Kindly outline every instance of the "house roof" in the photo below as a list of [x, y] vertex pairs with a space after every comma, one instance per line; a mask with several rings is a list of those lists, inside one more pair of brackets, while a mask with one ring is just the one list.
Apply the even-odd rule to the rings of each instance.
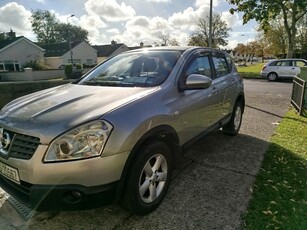
[[144, 48], [150, 48], [153, 46], [151, 45], [144, 45], [142, 46], [127, 47], [130, 49], [128, 50], [132, 50]]
[[97, 50], [97, 56], [100, 57], [107, 57], [109, 56], [122, 46], [126, 46], [122, 43], [120, 43], [118, 44], [102, 45], [96, 45], [92, 46], [93, 48]]
[[[62, 56], [69, 51], [69, 46], [68, 42], [61, 42], [63, 43], [58, 43], [50, 44], [42, 46], [45, 50], [45, 52], [44, 56], [47, 57], [57, 57]], [[76, 42], [71, 42], [71, 49], [72, 49], [84, 41], [74, 41]]]
[[44, 51], [44, 49], [40, 47], [28, 39], [23, 36], [18, 36], [20, 37], [9, 38], [2, 41], [0, 41], [0, 51], [1, 51], [9, 47], [22, 40], [24, 40], [30, 43], [43, 51]]

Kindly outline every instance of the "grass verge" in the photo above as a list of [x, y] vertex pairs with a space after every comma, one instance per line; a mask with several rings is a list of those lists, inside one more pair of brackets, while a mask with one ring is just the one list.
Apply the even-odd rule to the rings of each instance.
[[254, 184], [252, 197], [247, 212], [244, 217], [246, 229], [291, 229], [300, 230], [307, 229], [307, 118], [297, 115], [294, 110], [290, 110], [283, 119], [272, 139], [263, 161], [262, 166]]
[[237, 66], [238, 71], [242, 76], [244, 78], [250, 78], [263, 79], [263, 77], [260, 77], [260, 72], [264, 63], [256, 63], [246, 66]]

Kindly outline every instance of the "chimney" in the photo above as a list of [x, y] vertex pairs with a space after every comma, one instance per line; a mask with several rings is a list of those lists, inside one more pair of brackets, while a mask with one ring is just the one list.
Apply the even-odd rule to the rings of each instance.
[[114, 40], [112, 40], [111, 43], [111, 45], [116, 45], [118, 43]]
[[12, 39], [16, 38], [16, 33], [12, 31], [14, 30], [10, 29], [10, 33], [9, 31], [7, 34], [8, 39]]
[[142, 47], [143, 49], [144, 44], [142, 41], [140, 44], [141, 49]]

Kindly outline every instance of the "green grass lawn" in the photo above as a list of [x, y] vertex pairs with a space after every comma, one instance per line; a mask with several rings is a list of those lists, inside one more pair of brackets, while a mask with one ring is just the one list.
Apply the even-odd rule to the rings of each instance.
[[257, 176], [253, 189], [252, 197], [247, 212], [244, 217], [246, 229], [287, 229], [300, 230], [307, 229], [307, 118], [298, 115], [291, 109], [285, 116], [271, 139], [271, 142], [264, 158], [261, 169]]
[[255, 63], [253, 64], [249, 64], [246, 66], [237, 66], [238, 71], [243, 77], [244, 78], [263, 78], [261, 77], [260, 76], [260, 72], [264, 64], [265, 63]]

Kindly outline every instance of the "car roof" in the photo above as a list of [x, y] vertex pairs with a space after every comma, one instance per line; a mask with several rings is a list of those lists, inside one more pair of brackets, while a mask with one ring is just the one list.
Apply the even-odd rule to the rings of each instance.
[[300, 58], [287, 58], [285, 59], [274, 59], [269, 61], [269, 62], [278, 61], [299, 61], [297, 60], [307, 62], [307, 60]]
[[210, 47], [193, 46], [162, 46], [160, 47], [148, 47], [134, 50], [128, 51], [126, 52], [139, 52], [144, 50], [149, 51], [178, 51], [183, 52], [187, 50], [191, 50], [189, 51], [200, 49], [204, 49], [217, 52], [221, 52], [226, 53], [223, 51], [218, 49], [208, 48]]

